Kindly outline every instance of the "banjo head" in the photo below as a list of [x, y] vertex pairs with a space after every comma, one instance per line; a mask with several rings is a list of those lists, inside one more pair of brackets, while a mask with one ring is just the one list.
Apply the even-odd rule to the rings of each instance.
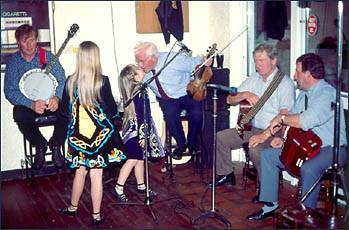
[[27, 71], [21, 78], [19, 83], [19, 87], [21, 91], [27, 98], [35, 101], [40, 99], [46, 101], [48, 101], [51, 97], [55, 95], [55, 92], [58, 85], [58, 83], [55, 77], [50, 73], [46, 73], [44, 72], [40, 69], [34, 69]]

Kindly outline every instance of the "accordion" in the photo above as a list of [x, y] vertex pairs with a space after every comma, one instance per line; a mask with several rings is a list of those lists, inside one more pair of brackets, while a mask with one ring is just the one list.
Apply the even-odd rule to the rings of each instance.
[[319, 152], [321, 148], [322, 144], [321, 140], [315, 133], [310, 130], [306, 131], [298, 128], [289, 127], [288, 132], [286, 129], [287, 137], [284, 143], [284, 145], [279, 158], [281, 162], [285, 165], [286, 170], [290, 173], [295, 176], [300, 176], [300, 169], [304, 162], [316, 156]]

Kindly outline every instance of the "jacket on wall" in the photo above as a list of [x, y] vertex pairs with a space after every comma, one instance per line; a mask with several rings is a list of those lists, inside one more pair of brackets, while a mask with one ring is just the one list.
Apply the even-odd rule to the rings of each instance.
[[284, 32], [288, 24], [287, 12], [285, 2], [281, 1], [266, 1], [264, 7], [264, 31], [266, 31], [267, 37], [273, 39], [282, 40], [284, 36]]
[[156, 12], [161, 26], [162, 32], [164, 36], [165, 42], [167, 45], [170, 41], [170, 35], [172, 34], [177, 40], [182, 41], [183, 39], [183, 34], [184, 30], [183, 19], [182, 6], [180, 1], [175, 1], [177, 8], [177, 9], [173, 8], [172, 5], [172, 1], [160, 1], [160, 2], [157, 8], [156, 7]]

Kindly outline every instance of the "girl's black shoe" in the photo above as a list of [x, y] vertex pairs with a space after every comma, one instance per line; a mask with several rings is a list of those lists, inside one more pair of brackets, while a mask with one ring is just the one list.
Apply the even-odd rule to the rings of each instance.
[[[78, 212], [78, 210], [76, 209], [75, 211], [71, 211], [70, 212], [69, 207], [65, 208], [62, 208], [58, 210], [58, 212], [63, 214], [66, 215], [71, 216], [75, 216], [73, 217], [77, 216]], [[72, 205], [70, 206], [75, 207], [77, 208], [77, 206]]]
[[105, 216], [103, 214], [99, 213], [93, 213], [93, 215], [95, 215], [99, 214], [99, 218], [93, 218], [92, 223], [94, 226], [98, 226], [105, 220]]
[[[146, 194], [146, 187], [143, 189], [139, 189], [139, 187], [143, 187], [141, 186], [146, 184], [144, 183], [140, 183], [142, 184], [137, 184], [137, 193], [142, 194]], [[150, 189], [149, 190], [149, 195], [153, 195], [156, 196], [158, 193]]]
[[[128, 199], [124, 193], [119, 194], [114, 187], [113, 189], [112, 187], [112, 193], [118, 197], [118, 199], [122, 202], [128, 202]], [[125, 185], [121, 185], [117, 183], [116, 182], [116, 186], [123, 188], [124, 186]]]

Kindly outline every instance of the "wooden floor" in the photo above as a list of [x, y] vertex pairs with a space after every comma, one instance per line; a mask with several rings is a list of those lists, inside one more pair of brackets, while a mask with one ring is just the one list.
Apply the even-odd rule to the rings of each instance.
[[[205, 212], [209, 213], [213, 210], [211, 198], [211, 188], [207, 189], [206, 184], [210, 177], [210, 170], [204, 169], [201, 177], [199, 172], [191, 162], [173, 167], [174, 176], [173, 187], [171, 185], [168, 174], [159, 171], [158, 162], [149, 162], [149, 179], [150, 187], [160, 194], [149, 197], [153, 200], [151, 205], [144, 205], [145, 195], [136, 194], [136, 182], [132, 173], [125, 186], [125, 193], [133, 204], [123, 205], [118, 204], [115, 196], [110, 192], [116, 181], [109, 182], [113, 174], [118, 175], [118, 168], [111, 173], [106, 172], [104, 175], [105, 185], [101, 211], [106, 217], [106, 221], [98, 228], [107, 229], [222, 229], [227, 228], [226, 224], [217, 218], [203, 218], [192, 224], [192, 220]], [[92, 206], [90, 196], [90, 184], [88, 179], [79, 206], [79, 213], [77, 217], [67, 217], [58, 213], [57, 209], [68, 206], [70, 201], [73, 174], [68, 174], [66, 178], [66, 190], [61, 175], [44, 176], [36, 178], [36, 194], [32, 195], [32, 187], [23, 180], [15, 180], [2, 182], [1, 191], [1, 229], [92, 229], [91, 218]], [[245, 189], [242, 184], [242, 164], [237, 163], [235, 169], [237, 185], [229, 187], [220, 187], [215, 190], [215, 213], [225, 217], [231, 224], [231, 229], [268, 229], [275, 228], [274, 219], [270, 218], [259, 222], [247, 221], [245, 217], [260, 208], [262, 204], [252, 204], [251, 199], [255, 194], [255, 185], [250, 179]], [[295, 203], [296, 188], [284, 181], [279, 200], [280, 207]], [[159, 224], [155, 224], [155, 217]], [[150, 214], [152, 210], [154, 217]]]

